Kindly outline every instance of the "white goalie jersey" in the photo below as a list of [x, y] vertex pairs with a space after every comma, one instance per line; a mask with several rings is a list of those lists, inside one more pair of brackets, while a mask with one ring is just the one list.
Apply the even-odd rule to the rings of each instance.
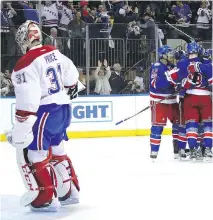
[[54, 103], [59, 105], [66, 104], [70, 104], [70, 97], [66, 93], [65, 89], [73, 86], [77, 84], [78, 80], [79, 74], [77, 69], [71, 60], [59, 52], [55, 47], [47, 45], [43, 46], [41, 45], [33, 48], [24, 55], [17, 63], [12, 74], [12, 81], [15, 89], [16, 99], [16, 109], [19, 110], [36, 113], [40, 105], [45, 105]]

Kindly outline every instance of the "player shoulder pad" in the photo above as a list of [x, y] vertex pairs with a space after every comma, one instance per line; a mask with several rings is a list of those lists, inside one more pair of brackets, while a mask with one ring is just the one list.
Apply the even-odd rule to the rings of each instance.
[[43, 46], [29, 51], [19, 59], [14, 68], [14, 72], [15, 70], [16, 72], [30, 65], [34, 60], [40, 56], [50, 52], [54, 50], [56, 50], [57, 49], [53, 46], [47, 45], [45, 45]]

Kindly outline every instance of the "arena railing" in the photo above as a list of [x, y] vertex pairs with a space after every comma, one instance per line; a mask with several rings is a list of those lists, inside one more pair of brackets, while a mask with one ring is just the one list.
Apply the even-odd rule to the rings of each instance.
[[[129, 81], [129, 80], [133, 81], [138, 70], [142, 67], [145, 71], [146, 75], [143, 75], [145, 86], [147, 89], [149, 82], [148, 71], [152, 62], [155, 62], [156, 56], [156, 48], [158, 45], [157, 35], [151, 40], [146, 39], [146, 34], [143, 29], [139, 39], [133, 39], [128, 36], [128, 34], [123, 38], [112, 38], [111, 35], [112, 25], [101, 24], [97, 25], [93, 24], [94, 25], [87, 25], [85, 31], [85, 38], [77, 38], [69, 37], [65, 38], [61, 37], [56, 37], [56, 43], [59, 50], [67, 56], [72, 59], [77, 67], [82, 68], [87, 82], [87, 90], [86, 94], [91, 94], [94, 89], [94, 82], [92, 77], [92, 73], [97, 66], [98, 60], [107, 59], [108, 63], [114, 72], [113, 67], [114, 63], [118, 63], [122, 66], [125, 80]], [[15, 41], [15, 32], [18, 27], [10, 27], [9, 31], [1, 32], [1, 42], [2, 70], [8, 69], [12, 72], [13, 67], [18, 59], [21, 55], [21, 52]], [[172, 32], [175, 30], [167, 25], [161, 25], [160, 27], [165, 32], [165, 36], [167, 39], [169, 35], [168, 30]], [[96, 33], [94, 29], [98, 27], [100, 33], [99, 37], [92, 38], [92, 35]], [[206, 49], [213, 43], [210, 40], [202, 43]], [[195, 30], [198, 25], [191, 25], [191, 30]], [[181, 27], [176, 25], [174, 26], [183, 31], [186, 30]], [[184, 48], [185, 45], [180, 45], [180, 48]], [[46, 42], [52, 43], [52, 41], [45, 40]], [[43, 35], [47, 38], [48, 38], [48, 35]], [[3, 31], [5, 27], [1, 27]], [[176, 29], [175, 31], [180, 35]], [[130, 88], [129, 93], [132, 92]], [[127, 70], [131, 68], [131, 71]]]

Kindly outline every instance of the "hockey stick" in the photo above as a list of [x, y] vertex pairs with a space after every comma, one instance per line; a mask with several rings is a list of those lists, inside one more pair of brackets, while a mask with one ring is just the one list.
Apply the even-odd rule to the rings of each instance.
[[135, 114], [120, 121], [115, 124], [116, 126], [134, 117], [145, 111], [150, 108], [151, 108], [155, 105], [160, 103], [165, 100], [169, 99], [174, 96], [178, 94], [179, 94], [180, 90], [179, 92], [177, 92], [164, 98], [165, 99], [161, 99], [161, 100], [157, 102], [153, 105], [150, 106], [150, 105], [140, 111]]
[[174, 29], [178, 31], [187, 37], [192, 41], [195, 41], [195, 39], [189, 35], [185, 33], [179, 29], [175, 27], [175, 26], [166, 21], [164, 22]]

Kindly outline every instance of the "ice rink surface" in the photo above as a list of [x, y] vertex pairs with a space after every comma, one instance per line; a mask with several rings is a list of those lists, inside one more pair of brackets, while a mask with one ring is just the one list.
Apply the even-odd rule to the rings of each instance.
[[1, 143], [0, 152], [0, 172], [1, 220], [110, 220], [213, 220], [213, 163], [197, 163], [174, 161], [172, 152], [171, 137], [163, 136], [159, 157], [156, 163], [151, 162], [149, 158], [149, 137], [111, 138], [87, 139], [74, 139], [66, 143], [66, 149], [73, 162], [75, 168], [79, 178], [81, 189], [80, 204], [61, 208], [59, 212], [55, 213], [32, 213], [25, 207], [19, 206], [20, 196], [26, 191], [18, 172], [15, 159], [15, 149], [6, 143]]

